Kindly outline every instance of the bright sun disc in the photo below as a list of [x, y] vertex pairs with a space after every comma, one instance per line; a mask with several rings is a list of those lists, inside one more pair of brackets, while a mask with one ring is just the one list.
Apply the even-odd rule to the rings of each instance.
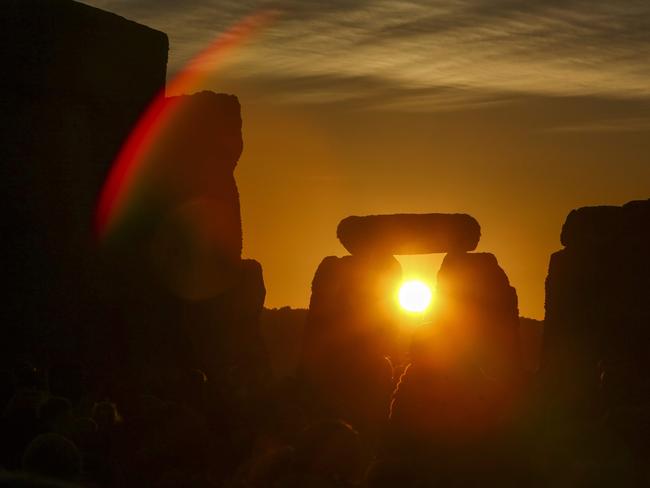
[[398, 297], [400, 306], [407, 311], [412, 312], [423, 312], [428, 308], [431, 302], [432, 296], [431, 289], [424, 282], [416, 280], [411, 280], [403, 283], [399, 290]]

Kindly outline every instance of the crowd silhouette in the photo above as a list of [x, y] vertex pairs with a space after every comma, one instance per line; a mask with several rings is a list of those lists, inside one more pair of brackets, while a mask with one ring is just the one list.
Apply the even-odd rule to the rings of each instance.
[[[0, 336], [0, 487], [221, 487], [228, 488], [510, 486], [640, 486], [650, 484], [650, 382], [646, 373], [650, 364], [650, 199], [615, 207], [589, 207], [571, 211], [561, 232], [562, 249], [550, 257], [544, 326], [519, 317], [517, 294], [493, 253], [474, 252], [481, 236], [478, 221], [466, 214], [352, 216], [342, 220], [336, 233], [350, 255], [325, 257], [314, 273], [309, 311], [263, 309], [266, 291], [260, 263], [243, 257], [239, 196], [233, 173], [243, 147], [240, 107], [235, 96], [205, 92], [163, 100], [162, 106], [178, 108], [148, 154], [132, 194], [116, 194], [121, 212], [99, 242], [92, 234], [94, 204], [118, 151], [145, 107], [161, 89], [165, 79], [167, 39], [164, 34], [69, 0], [33, 4], [33, 0], [8, 1], [0, 29], [14, 41], [0, 45], [10, 68], [0, 82], [10, 108], [0, 114], [10, 142], [0, 144], [0, 159], [13, 169], [3, 204], [6, 303]], [[424, 322], [407, 327], [393, 297], [403, 275], [396, 254], [445, 253], [438, 275], [437, 306]]]

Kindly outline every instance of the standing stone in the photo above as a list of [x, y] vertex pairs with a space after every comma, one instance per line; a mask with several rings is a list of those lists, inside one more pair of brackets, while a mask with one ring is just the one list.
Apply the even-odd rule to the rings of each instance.
[[[183, 326], [186, 334], [190, 339], [196, 364], [207, 373], [209, 379], [222, 390], [235, 397], [239, 396], [245, 397], [265, 387], [270, 379], [271, 371], [261, 333], [260, 318], [266, 294], [261, 265], [256, 261], [247, 259], [241, 261], [237, 277], [228, 289], [212, 298], [198, 302], [185, 302]], [[232, 403], [237, 404], [236, 397]]]
[[[189, 96], [172, 97], [166, 100], [168, 119], [149, 150], [138, 163], [142, 168], [133, 186], [132, 195], [122, 195], [127, 207], [111, 232], [117, 236], [108, 237], [113, 241], [123, 240], [125, 245], [137, 252], [145, 254], [162, 281], [176, 294], [186, 300], [201, 300], [213, 297], [230, 286], [237, 279], [242, 247], [242, 235], [239, 196], [234, 176], [234, 171], [243, 148], [242, 125], [239, 102], [236, 96], [205, 91]], [[139, 242], [145, 247], [141, 250], [135, 249]]]
[[128, 206], [111, 230], [106, 247], [110, 249], [124, 279], [120, 301], [129, 301], [128, 311], [137, 310], [136, 321], [126, 316], [128, 343], [139, 344], [140, 354], [134, 355], [161, 369], [198, 367], [204, 370], [209, 380], [235, 398], [242, 387], [249, 393], [260, 390], [270, 377], [270, 367], [261, 334], [259, 319], [265, 295], [261, 266], [255, 261], [241, 259], [242, 237], [239, 196], [233, 173], [243, 148], [240, 106], [236, 96], [207, 92], [167, 99], [169, 117], [157, 141], [141, 162], [142, 170], [134, 184], [134, 195], [124, 195]]
[[312, 284], [310, 307], [305, 327], [302, 372], [303, 377], [325, 407], [324, 414], [343, 418], [361, 430], [374, 428], [386, 418], [392, 385], [392, 370], [386, 358], [397, 354], [397, 328], [395, 295], [401, 276], [401, 266], [392, 256], [346, 256], [341, 258], [328, 257], [323, 260], [317, 270]]
[[109, 169], [122, 144], [148, 103], [164, 88], [169, 40], [165, 34], [107, 12], [68, 0], [8, 0], [2, 2], [0, 20], [0, 56], [3, 64], [0, 80], [0, 161], [3, 171], [1, 251], [5, 265], [2, 275], [5, 304], [2, 308], [4, 358], [27, 351], [35, 352], [41, 347], [51, 352], [57, 350], [66, 356], [87, 350], [85, 342], [96, 336], [93, 329], [102, 315], [99, 296], [103, 291], [104, 283], [93, 237], [93, 217], [96, 200]]
[[469, 439], [475, 440], [499, 427], [499, 423], [506, 418], [522, 372], [519, 345], [519, 323], [516, 292], [494, 256], [488, 253], [453, 253], [446, 256], [438, 273], [436, 314], [432, 322], [421, 327], [414, 337], [411, 352], [411, 363], [402, 376], [394, 395], [391, 410], [391, 431], [399, 438], [451, 445]]
[[489, 253], [452, 253], [445, 256], [438, 274], [437, 289], [438, 301], [437, 322], [466, 330], [472, 343], [473, 356], [487, 376], [492, 377], [500, 381], [509, 381], [519, 376], [522, 370], [519, 331], [518, 299], [516, 291], [510, 284], [507, 276], [498, 263], [494, 255]]
[[[78, 359], [119, 382], [156, 381], [163, 381], [176, 369], [204, 366], [214, 383], [225, 374], [220, 364], [234, 365], [233, 349], [238, 347], [237, 370], [247, 386], [254, 390], [269, 371], [257, 322], [265, 294], [260, 264], [241, 260], [242, 238], [239, 197], [233, 173], [243, 147], [240, 107], [236, 97], [207, 92], [165, 99], [164, 106], [175, 108], [136, 165], [134, 184], [117, 196], [125, 210], [100, 246], [92, 227], [98, 198], [115, 159], [145, 109], [165, 88], [168, 42], [167, 35], [117, 16], [70, 0], [6, 0], [0, 20], [0, 50], [4, 64], [0, 80], [0, 160], [7, 175], [2, 200], [3, 234], [2, 253], [7, 264], [3, 274], [6, 304], [2, 309], [2, 360], [26, 353], [46, 363], [55, 355]], [[211, 348], [225, 351], [222, 358], [212, 358]], [[190, 326], [198, 322], [212, 330], [193, 330]]]
[[546, 284], [546, 310], [544, 340], [541, 372], [549, 395], [580, 411], [594, 412], [600, 404], [597, 400], [604, 395], [606, 409], [638, 406], [650, 402], [650, 381], [645, 373], [650, 365], [647, 346], [650, 342], [650, 252], [650, 200], [630, 202], [620, 207], [608, 206], [579, 208], [570, 213], [562, 229], [561, 240], [566, 247], [551, 256]]

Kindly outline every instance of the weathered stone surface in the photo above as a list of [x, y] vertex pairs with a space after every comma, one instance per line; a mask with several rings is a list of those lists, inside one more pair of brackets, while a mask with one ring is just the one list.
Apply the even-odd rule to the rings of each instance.
[[650, 255], [648, 246], [650, 233], [650, 200], [631, 202], [621, 207], [594, 207], [575, 210], [570, 213], [562, 231], [562, 241], [567, 247], [551, 256], [546, 284], [546, 310], [542, 365], [542, 372], [549, 396], [560, 399], [581, 410], [593, 412], [605, 393], [605, 403], [614, 408], [638, 405], [650, 401], [650, 382], [645, 372], [650, 366], [646, 345], [650, 342], [650, 302], [647, 297], [650, 286]]
[[[505, 397], [498, 384], [488, 378], [480, 369], [470, 365], [464, 368], [452, 367], [448, 364], [440, 363], [429, 364], [421, 362], [410, 363], [400, 378], [393, 396], [390, 411], [390, 442], [409, 450], [417, 446], [436, 445], [447, 448], [469, 441], [476, 442], [499, 427], [499, 422], [503, 418]], [[429, 338], [428, 348], [431, 353], [444, 353], [443, 349], [450, 346], [446, 339], [438, 337], [436, 341]]]
[[[172, 370], [176, 367], [200, 367], [215, 381], [233, 367], [231, 351], [239, 351], [241, 358], [250, 358], [250, 370], [246, 366], [241, 375], [251, 376], [256, 367], [263, 377], [269, 370], [260, 334], [258, 318], [264, 300], [264, 287], [259, 264], [240, 261], [242, 239], [239, 197], [233, 171], [242, 149], [240, 106], [235, 96], [202, 92], [194, 95], [168, 99], [166, 103], [173, 106], [173, 113], [150, 151], [144, 155], [133, 195], [126, 195], [129, 207], [122, 213], [103, 247], [107, 268], [103, 270], [107, 290], [103, 298], [123, 315], [114, 319], [111, 330], [124, 329], [121, 333], [134, 363], [126, 368], [138, 370], [140, 361], [159, 371]], [[241, 340], [238, 334], [249, 337], [250, 341]], [[228, 328], [243, 329], [230, 334]]]
[[82, 364], [94, 381], [91, 390], [150, 392], [175, 390], [173, 384], [199, 369], [207, 374], [206, 404], [229, 448], [247, 453], [265, 412], [260, 396], [271, 375], [259, 325], [265, 293], [261, 267], [256, 261], [241, 260], [242, 237], [238, 194], [233, 172], [242, 149], [240, 106], [236, 97], [205, 92], [162, 102], [175, 113], [160, 126], [150, 145], [134, 163], [131, 191], [124, 202], [126, 219], [119, 231], [98, 243], [92, 225], [98, 197], [114, 160], [148, 104], [164, 90], [168, 46], [167, 35], [102, 11], [68, 0], [9, 0], [3, 3], [0, 18], [0, 56], [4, 62], [0, 79], [0, 158], [6, 178], [1, 201], [3, 273], [6, 305], [2, 309], [3, 339], [0, 343], [0, 364], [21, 355], [46, 368], [60, 359]]
[[391, 412], [392, 429], [397, 435], [432, 442], [450, 443], [467, 438], [475, 438], [496, 428], [507, 416], [507, 411], [517, 389], [521, 373], [521, 362], [519, 336], [519, 322], [516, 292], [494, 256], [488, 253], [451, 253], [446, 256], [438, 274], [436, 312], [433, 322], [419, 329], [413, 340], [410, 365], [403, 375], [393, 397]]
[[[219, 400], [214, 406], [219, 408], [221, 427], [224, 437], [236, 432], [236, 440], [228, 443], [249, 449], [263, 427], [268, 407], [265, 395], [272, 377], [272, 373], [267, 352], [261, 333], [260, 318], [266, 293], [261, 265], [255, 260], [242, 260], [239, 269], [230, 286], [220, 294], [202, 301], [182, 301], [181, 337], [189, 341], [188, 356], [185, 363], [199, 368], [205, 372], [212, 387], [212, 393]], [[176, 356], [180, 352], [177, 344]], [[173, 355], [166, 360], [174, 360]]]
[[630, 236], [635, 236], [637, 245], [644, 246], [650, 246], [650, 229], [648, 225], [650, 221], [650, 200], [644, 201], [632, 201], [622, 206], [605, 206], [585, 207], [573, 210], [568, 215], [561, 232], [561, 242], [565, 247], [610, 246], [615, 246], [620, 243], [629, 246], [635, 245], [630, 241]]
[[337, 231], [337, 235], [341, 243], [352, 254], [359, 254], [371, 252], [393, 255], [400, 255], [457, 252], [471, 251], [475, 249], [480, 238], [480, 226], [474, 218], [465, 214], [395, 214], [393, 215], [374, 215], [361, 217], [355, 216], [347, 217], [340, 222]]
[[[378, 257], [346, 256], [340, 258], [331, 256], [324, 259], [316, 271], [312, 284], [312, 293], [310, 301], [309, 318], [310, 324], [315, 319], [327, 321], [336, 316], [345, 317], [348, 322], [356, 322], [359, 318], [358, 326], [363, 332], [368, 325], [377, 319], [390, 317], [390, 310], [394, 310], [394, 293], [401, 276], [401, 266], [391, 255]], [[332, 321], [331, 327], [347, 327]]]
[[[242, 150], [241, 117], [237, 97], [206, 92], [165, 100], [175, 111], [142, 161], [138, 161], [137, 191], [127, 196], [135, 211], [128, 207], [118, 232], [100, 250], [93, 234], [93, 218], [99, 193], [115, 157], [146, 107], [164, 88], [168, 47], [167, 35], [109, 13], [70, 0], [4, 2], [0, 25], [0, 48], [3, 61], [0, 159], [8, 171], [3, 201], [3, 251], [7, 266], [2, 277], [9, 292], [2, 316], [13, 351], [37, 352], [39, 344], [51, 351], [80, 355], [89, 367], [116, 369], [115, 374], [138, 382], [137, 374], [162, 376], [177, 367], [194, 367], [208, 355], [193, 355], [194, 336], [184, 323], [224, 321], [222, 325], [241, 329], [222, 344], [237, 344], [252, 366], [266, 372], [257, 320], [265, 292], [261, 275], [240, 259], [242, 240], [239, 200], [233, 172]], [[206, 366], [212, 376], [221, 374], [213, 361]]]
[[226, 289], [236, 278], [242, 247], [242, 235], [239, 196], [233, 173], [243, 147], [240, 106], [235, 96], [204, 91], [190, 96], [175, 97], [167, 100], [171, 115], [150, 154], [142, 164], [145, 190], [139, 190], [136, 197], [131, 197], [132, 212], [127, 211], [125, 221], [119, 223], [126, 229], [125, 238], [132, 244], [136, 239], [153, 240], [155, 265], [165, 282], [184, 299], [197, 300], [209, 298]]
[[209, 376], [226, 391], [245, 388], [250, 392], [254, 392], [269, 380], [271, 372], [267, 353], [261, 333], [260, 318], [266, 294], [261, 265], [256, 260], [242, 260], [234, 283], [225, 291], [215, 297], [199, 302], [186, 302], [184, 314], [184, 328], [192, 343], [195, 361]]
[[5, 264], [2, 289], [8, 290], [2, 320], [13, 340], [4, 342], [15, 350], [43, 341], [51, 350], [58, 347], [70, 350], [81, 333], [97, 320], [96, 292], [103, 284], [96, 259], [92, 225], [96, 199], [112, 161], [143, 110], [165, 84], [168, 42], [165, 34], [106, 12], [72, 1], [9, 0], [2, 3], [0, 22], [0, 55], [3, 65], [0, 81], [0, 162], [5, 170], [1, 201], [3, 229], [1, 250]]
[[305, 328], [303, 358], [301, 368], [302, 377], [317, 395], [320, 405], [327, 413], [347, 420], [361, 430], [375, 428], [387, 415], [392, 383], [392, 374], [390, 365], [384, 357], [396, 354], [397, 324], [394, 296], [401, 277], [401, 266], [392, 256], [346, 256], [341, 258], [327, 257], [321, 263], [314, 277], [309, 311]]
[[446, 256], [442, 263], [438, 276], [437, 286], [438, 308], [438, 322], [465, 329], [469, 334], [468, 339], [474, 342], [471, 346], [472, 352], [481, 367], [488, 376], [503, 379], [518, 375], [521, 371], [521, 355], [519, 337], [519, 325], [518, 300], [516, 291], [510, 284], [507, 276], [499, 265], [495, 256], [489, 253], [454, 253]]

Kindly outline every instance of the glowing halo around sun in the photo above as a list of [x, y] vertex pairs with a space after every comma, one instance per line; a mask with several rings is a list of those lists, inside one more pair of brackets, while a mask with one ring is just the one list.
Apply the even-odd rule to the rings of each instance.
[[421, 313], [427, 310], [431, 304], [433, 296], [432, 290], [427, 284], [419, 280], [410, 280], [404, 282], [401, 286], [398, 293], [398, 300], [401, 307], [408, 312]]

